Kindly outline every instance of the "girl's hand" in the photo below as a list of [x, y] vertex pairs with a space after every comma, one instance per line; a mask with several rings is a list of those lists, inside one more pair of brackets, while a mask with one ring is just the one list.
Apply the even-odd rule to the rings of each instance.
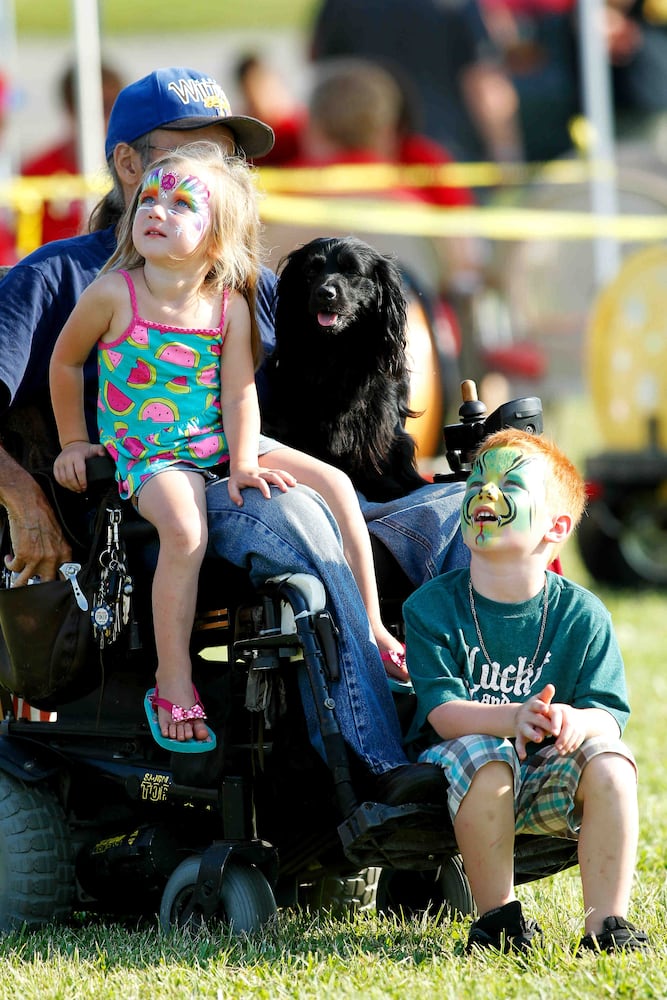
[[75, 441], [69, 443], [60, 453], [54, 463], [54, 475], [59, 484], [75, 492], [84, 492], [87, 486], [86, 471], [86, 459], [95, 456], [106, 456], [106, 451], [102, 445], [92, 443], [88, 441]]
[[243, 506], [241, 490], [247, 488], [258, 488], [265, 498], [270, 499], [271, 495], [269, 484], [275, 486], [284, 492], [297, 484], [297, 480], [289, 473], [280, 469], [269, 469], [256, 466], [254, 467], [237, 468], [229, 475], [228, 488], [230, 497], [237, 506]]

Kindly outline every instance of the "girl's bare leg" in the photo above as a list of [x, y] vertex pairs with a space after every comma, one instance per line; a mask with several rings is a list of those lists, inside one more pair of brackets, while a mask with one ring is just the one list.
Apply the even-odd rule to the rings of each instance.
[[[347, 475], [334, 467], [296, 450], [288, 448], [280, 448], [260, 457], [259, 464], [265, 468], [281, 468], [295, 476], [297, 480], [318, 492], [327, 503], [340, 528], [345, 556], [354, 576], [367, 611], [372, 631], [381, 652], [393, 652], [402, 657], [403, 647], [399, 640], [389, 632], [382, 620], [370, 538], [353, 485]], [[403, 680], [408, 676], [405, 668], [389, 663], [386, 670]]]
[[[139, 495], [138, 507], [140, 514], [157, 527], [160, 544], [152, 591], [153, 617], [158, 660], [156, 679], [160, 697], [184, 708], [190, 708], [194, 703], [189, 645], [195, 612], [199, 571], [207, 546], [207, 523], [204, 479], [200, 473], [173, 469], [159, 473], [145, 483]], [[204, 740], [208, 738], [208, 729], [202, 720], [174, 723], [165, 709], [158, 708], [158, 718], [163, 736], [182, 741], [194, 738]]]

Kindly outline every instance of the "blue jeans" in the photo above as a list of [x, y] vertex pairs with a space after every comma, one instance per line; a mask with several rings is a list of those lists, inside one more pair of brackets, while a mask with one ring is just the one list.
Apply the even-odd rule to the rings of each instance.
[[[330, 685], [337, 718], [344, 740], [370, 771], [379, 774], [408, 761], [403, 750], [399, 724], [386, 676], [359, 591], [344, 556], [337, 524], [320, 496], [306, 486], [297, 486], [284, 493], [272, 488], [270, 501], [254, 489], [243, 490], [243, 506], [239, 508], [229, 499], [226, 480], [207, 486], [209, 537], [207, 555], [225, 559], [248, 570], [253, 583], [258, 586], [269, 577], [288, 572], [310, 573], [320, 579], [328, 596], [329, 609], [339, 630], [338, 645], [341, 678]], [[301, 675], [300, 684], [311, 743], [323, 753], [316, 713], [306, 679]]]
[[463, 542], [460, 530], [460, 510], [465, 483], [428, 484], [405, 497], [385, 503], [372, 503], [359, 494], [360, 504], [370, 533], [375, 536], [387, 547], [415, 587], [448, 570], [469, 565], [469, 551]]

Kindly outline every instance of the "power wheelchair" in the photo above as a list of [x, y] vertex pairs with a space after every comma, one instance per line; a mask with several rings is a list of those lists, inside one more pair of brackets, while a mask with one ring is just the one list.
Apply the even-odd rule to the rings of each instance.
[[[26, 693], [25, 658], [0, 635], [0, 693], [4, 717], [0, 725], [0, 931], [69, 919], [73, 911], [158, 919], [163, 929], [218, 920], [238, 933], [258, 930], [284, 906], [367, 905], [375, 900], [381, 909], [412, 914], [428, 909], [472, 913], [474, 906], [441, 794], [428, 801], [377, 801], [359, 774], [338, 729], [329, 685], [337, 670], [336, 627], [327, 610], [324, 589], [316, 578], [298, 574], [269, 580], [253, 589], [245, 572], [230, 565], [205, 561], [200, 580], [197, 619], [192, 637], [194, 678], [217, 736], [216, 750], [205, 754], [169, 754], [153, 741], [141, 706], [144, 693], [153, 683], [155, 664], [150, 607], [150, 574], [157, 542], [150, 526], [118, 507], [109, 464], [102, 460], [90, 469], [87, 511], [108, 508], [107, 542], [114, 537], [125, 579], [133, 583], [127, 623], [114, 643], [90, 641], [84, 670], [31, 702], [35, 708], [57, 713], [49, 722], [17, 717], [16, 696]], [[534, 398], [515, 400], [489, 415], [472, 390], [465, 391], [459, 422], [445, 428], [445, 447], [453, 478], [466, 478], [471, 452], [487, 433], [507, 424], [541, 430], [541, 402]], [[519, 883], [549, 875], [576, 862], [575, 844], [546, 837], [529, 837], [516, 844], [516, 878]], [[399, 566], [380, 548], [375, 553], [385, 618], [401, 630], [400, 606], [410, 587]], [[297, 681], [297, 670], [305, 672], [315, 702], [325, 754], [320, 757], [309, 744]], [[394, 698], [406, 732], [414, 709], [414, 694], [395, 683]], [[85, 562], [85, 538], [74, 557]]]

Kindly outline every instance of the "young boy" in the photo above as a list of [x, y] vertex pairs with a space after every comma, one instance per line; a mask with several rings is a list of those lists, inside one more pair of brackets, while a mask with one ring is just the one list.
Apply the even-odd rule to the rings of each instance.
[[418, 759], [441, 765], [448, 779], [448, 804], [457, 841], [480, 917], [472, 924], [467, 947], [525, 951], [542, 929], [524, 917], [513, 884], [514, 837], [518, 833], [546, 834], [577, 839], [586, 926], [580, 949], [609, 951], [647, 947], [647, 936], [626, 921], [636, 853], [638, 827], [635, 761], [620, 737], [629, 715], [623, 664], [607, 610], [593, 594], [546, 569], [582, 517], [586, 487], [570, 461], [546, 438], [508, 429], [491, 436], [480, 446], [466, 485], [461, 516], [464, 540], [471, 553], [470, 569], [453, 570], [426, 583], [404, 605], [409, 672], [418, 698], [417, 725], [435, 741]]

